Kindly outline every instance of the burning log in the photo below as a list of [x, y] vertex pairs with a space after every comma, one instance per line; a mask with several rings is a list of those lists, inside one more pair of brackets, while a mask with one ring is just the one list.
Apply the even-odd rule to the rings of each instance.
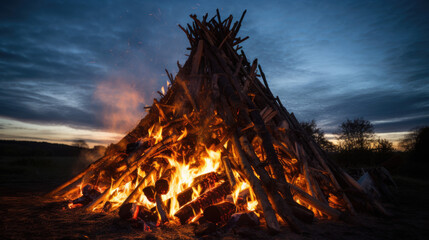
[[252, 168], [248, 162], [244, 152], [241, 147], [236, 133], [234, 133], [232, 138], [234, 149], [238, 153], [240, 164], [241, 169], [243, 169], [243, 173], [256, 195], [259, 205], [262, 207], [267, 224], [267, 226], [271, 231], [278, 232], [280, 231], [280, 227], [275, 215], [275, 213], [272, 207], [264, 190], [263, 189], [259, 180], [254, 174]]
[[217, 203], [223, 200], [227, 195], [231, 193], [231, 188], [229, 182], [224, 182], [218, 186], [211, 189], [201, 195], [196, 199], [188, 203], [178, 210], [174, 215], [174, 216], [179, 218], [181, 224], [187, 223], [191, 218], [195, 216], [195, 213], [197, 213], [209, 206], [213, 204]]
[[221, 202], [223, 203], [216, 204], [208, 207], [204, 209], [203, 215], [207, 221], [215, 223], [227, 222], [231, 216], [231, 215], [235, 213], [237, 209], [235, 205], [236, 204], [234, 204], [230, 202]]
[[192, 185], [177, 195], [177, 200], [179, 204], [180, 207], [192, 200], [192, 195], [194, 191], [193, 189], [201, 189], [201, 193], [212, 187], [220, 180], [220, 178], [217, 173], [213, 172], [209, 172], [211, 173], [204, 174], [196, 177], [193, 182]]
[[148, 186], [143, 189], [143, 192], [146, 197], [150, 202], [155, 203], [155, 187], [153, 186]]
[[[200, 189], [200, 193], [204, 193], [207, 189], [210, 189], [216, 185], [220, 180], [224, 178], [224, 177], [214, 172], [208, 172], [210, 173], [203, 174], [198, 176], [194, 178], [193, 182], [190, 187], [187, 188], [175, 196], [179, 204], [179, 207], [181, 207], [192, 200], [192, 197], [195, 191], [195, 190]], [[165, 206], [165, 211], [168, 212], [170, 211], [170, 207], [172, 199], [171, 198], [164, 201], [163, 205]], [[156, 210], [156, 206], [154, 208], [150, 210]]]
[[155, 191], [155, 196], [156, 208], [161, 218], [161, 223], [164, 223], [168, 221], [168, 219], [167, 215], [165, 211], [165, 207], [163, 204], [161, 196], [166, 194], [168, 192], [169, 188], [169, 184], [167, 180], [165, 179], [160, 179], [156, 181], [154, 189]]
[[82, 190], [82, 196], [78, 198], [73, 200], [69, 205], [69, 208], [73, 208], [85, 206], [92, 202], [95, 199], [100, 195], [101, 195], [101, 193], [93, 188], [94, 187], [90, 185], [86, 185]]
[[221, 158], [223, 166], [225, 170], [227, 176], [232, 188], [234, 188], [236, 184], [236, 181], [231, 168], [231, 164], [229, 158], [226, 156], [225, 156]]
[[239, 212], [241, 213], [236, 213], [232, 215], [229, 223], [227, 224], [233, 224], [233, 226], [242, 227], [240, 226], [245, 226], [249, 227], [254, 226], [259, 226], [260, 224], [260, 222], [258, 216], [253, 212]]
[[145, 176], [143, 179], [141, 179], [139, 184], [127, 198], [121, 205], [121, 206], [130, 202], [131, 202], [135, 201], [137, 197], [141, 194], [142, 190], [143, 187], [146, 179], [151, 175], [154, 170], [155, 169], [151, 169]]
[[110, 211], [112, 207], [112, 203], [110, 201], [106, 201], [103, 207], [103, 211], [105, 212], [109, 212]]
[[119, 213], [120, 218], [125, 220], [140, 219], [146, 222], [154, 224], [158, 221], [158, 215], [155, 213], [150, 211], [144, 207], [140, 205], [133, 203], [129, 203], [124, 205], [119, 208]]
[[156, 193], [163, 195], [165, 195], [169, 190], [169, 184], [167, 180], [165, 179], [160, 179], [156, 181], [154, 189]]
[[113, 183], [111, 187], [107, 189], [97, 198], [90, 204], [86, 207], [87, 210], [91, 210], [96, 206], [101, 203], [110, 196], [112, 190], [117, 188], [127, 176], [137, 169], [143, 162], [154, 154], [160, 147], [165, 146], [163, 145], [169, 143], [174, 139], [170, 138], [168, 138], [163, 141], [155, 145], [148, 149], [140, 148], [131, 154], [127, 159], [127, 161], [130, 161], [131, 159], [136, 160], [139, 156], [144, 155], [137, 161], [132, 161], [134, 162], [132, 166], [114, 183]]

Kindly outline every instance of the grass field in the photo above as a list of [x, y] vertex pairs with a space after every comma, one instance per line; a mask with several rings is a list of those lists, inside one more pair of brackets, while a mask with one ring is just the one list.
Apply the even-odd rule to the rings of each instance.
[[13, 192], [30, 191], [42, 191], [56, 185], [60, 182], [65, 181], [73, 175], [79, 172], [89, 164], [81, 161], [79, 157], [74, 157], [60, 156], [56, 157], [52, 156], [25, 156], [21, 157], [13, 156], [4, 156], [0, 158], [0, 182], [1, 195], [8, 194], [13, 194]]

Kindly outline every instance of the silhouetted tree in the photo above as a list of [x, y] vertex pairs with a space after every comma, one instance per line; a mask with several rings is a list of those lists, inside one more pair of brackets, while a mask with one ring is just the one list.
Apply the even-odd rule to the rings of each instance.
[[78, 147], [81, 148], [89, 148], [89, 147], [85, 140], [79, 139], [77, 139], [73, 141], [72, 146]]
[[328, 152], [334, 151], [335, 149], [334, 144], [327, 139], [326, 139], [324, 131], [318, 127], [314, 119], [309, 122], [302, 122], [300, 123], [302, 127], [307, 133], [309, 135], [318, 143], [321, 148]]
[[415, 146], [417, 137], [419, 133], [420, 128], [415, 128], [411, 130], [411, 132], [406, 135], [405, 136], [402, 140], [399, 145], [406, 151], [409, 152], [414, 151]]
[[374, 141], [373, 149], [375, 152], [382, 153], [389, 153], [393, 152], [394, 148], [393, 147], [393, 143], [387, 140], [388, 139], [382, 139], [380, 138]]
[[374, 135], [374, 126], [368, 121], [361, 118], [357, 118], [353, 120], [348, 119], [340, 125], [339, 130], [339, 135], [340, 145], [341, 149], [346, 151], [357, 150], [370, 150], [371, 146], [372, 139]]
[[413, 158], [418, 161], [423, 161], [429, 159], [429, 126], [423, 126], [425, 127], [416, 128], [412, 130], [412, 132], [405, 136], [406, 137], [402, 140], [400, 145], [407, 151], [413, 153]]

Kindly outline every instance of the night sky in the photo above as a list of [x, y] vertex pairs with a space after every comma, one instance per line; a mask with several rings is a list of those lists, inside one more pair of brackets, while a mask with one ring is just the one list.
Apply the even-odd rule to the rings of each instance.
[[176, 26], [192, 22], [188, 14], [196, 14], [200, 17], [207, 12], [212, 16], [219, 7], [223, 18], [232, 14], [237, 20], [246, 8], [247, 12], [240, 34], [251, 38], [242, 44], [249, 59], [258, 58], [274, 94], [279, 96], [288, 110], [295, 113], [299, 120], [306, 121], [314, 119], [326, 133], [336, 133], [339, 124], [347, 119], [361, 117], [372, 122], [380, 136], [395, 140], [414, 127], [429, 124], [429, 1], [319, 1], [216, 1], [98, 1], [15, 1], [2, 2], [0, 13], [0, 139], [10, 139], [67, 142], [82, 138], [91, 144], [106, 144], [117, 140], [136, 125], [145, 114], [143, 107], [151, 104], [159, 89], [167, 83], [165, 68], [174, 74], [177, 70], [177, 61], [183, 64], [186, 60], [188, 43], [185, 34]]

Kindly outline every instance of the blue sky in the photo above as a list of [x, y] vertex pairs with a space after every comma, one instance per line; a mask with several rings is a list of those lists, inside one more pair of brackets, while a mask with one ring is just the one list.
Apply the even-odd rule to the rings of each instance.
[[10, 1], [1, 5], [0, 17], [0, 139], [28, 139], [69, 142], [76, 138], [83, 138], [93, 144], [106, 143], [116, 140], [133, 127], [144, 114], [143, 107], [151, 104], [159, 89], [166, 84], [167, 78], [164, 69], [177, 73], [176, 61], [185, 63], [188, 43], [185, 35], [176, 25], [190, 23], [189, 13], [201, 16], [207, 12], [212, 16], [218, 7], [223, 17], [233, 14], [237, 19], [247, 9], [240, 35], [251, 37], [242, 46], [249, 59], [258, 58], [274, 94], [279, 96], [287, 108], [301, 120], [307, 121], [313, 119], [328, 133], [335, 133], [340, 123], [349, 118], [362, 117], [373, 122], [376, 131], [388, 137], [395, 133], [396, 138], [413, 127], [429, 124], [429, 23], [429, 3], [425, 1], [315, 1], [189, 1], [36, 1]]

